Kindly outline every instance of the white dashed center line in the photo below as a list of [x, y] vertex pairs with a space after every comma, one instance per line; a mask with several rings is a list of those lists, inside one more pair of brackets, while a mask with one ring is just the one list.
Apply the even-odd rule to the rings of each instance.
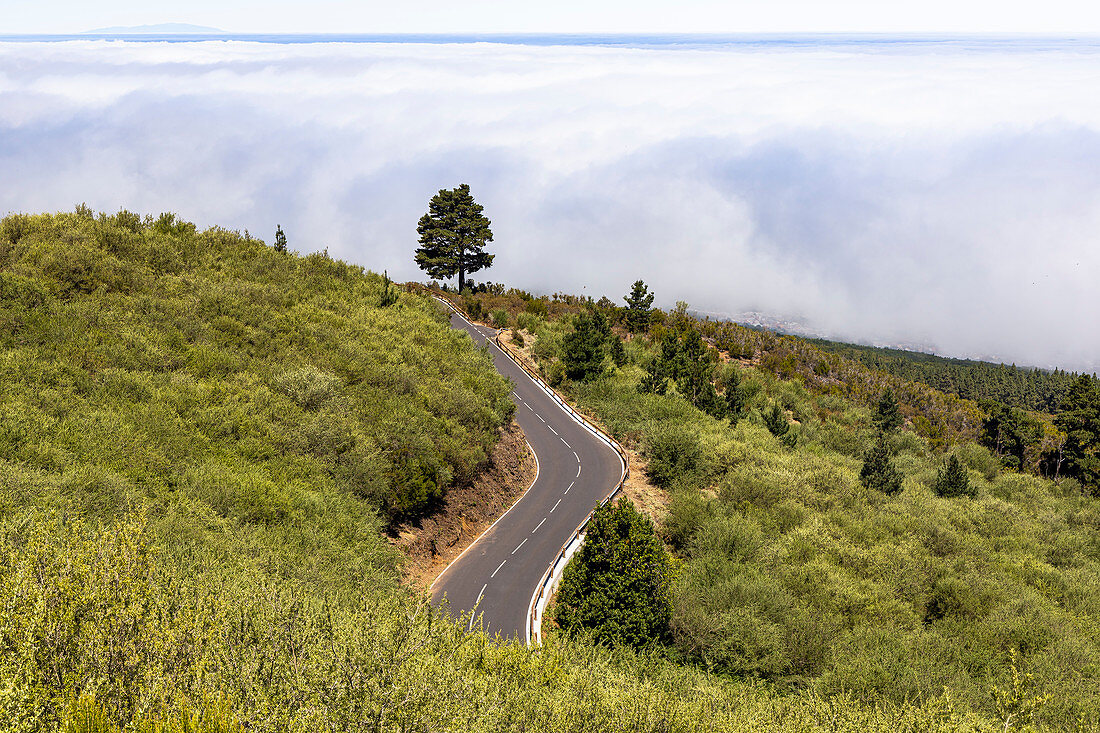
[[[492, 579], [506, 562], [506, 561], [507, 560], [503, 561], [491, 575], [490, 578]], [[513, 553], [514, 555], [514, 550]]]
[[549, 429], [556, 435], [558, 435], [557, 431], [551, 426], [548, 425]]
[[480, 602], [487, 587], [487, 582], [480, 591], [476, 601], [475, 602], [475, 606], [480, 603]]
[[571, 483], [567, 489], [565, 490], [564, 494], [568, 494], [569, 490], [571, 490], [571, 489], [575, 483], [575, 482], [576, 481], [572, 482]]
[[532, 534], [538, 530], [546, 520], [545, 516], [544, 519], [540, 521], [538, 525], [532, 530]]
[[511, 554], [513, 555], [526, 543], [527, 539], [525, 538], [512, 552]]
[[581, 473], [581, 467], [582, 466], [578, 465], [577, 477], [579, 477]]
[[561, 499], [559, 499], [555, 504], [553, 508], [550, 511], [550, 513], [554, 513], [553, 512], [561, 502]]

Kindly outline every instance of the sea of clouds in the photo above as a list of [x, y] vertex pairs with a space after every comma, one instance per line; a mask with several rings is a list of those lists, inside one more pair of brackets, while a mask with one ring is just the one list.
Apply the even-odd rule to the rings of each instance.
[[412, 262], [417, 220], [435, 191], [467, 182], [493, 222], [495, 266], [474, 276], [542, 292], [564, 291], [620, 299], [635, 278], [645, 279], [665, 307], [681, 299], [702, 310], [730, 313], [753, 310], [794, 317], [824, 332], [849, 339], [925, 343], [943, 354], [991, 357], [1019, 363], [1096, 370], [1100, 359], [1100, 53], [1077, 48], [932, 48], [884, 50], [839, 46], [805, 47], [625, 48], [483, 44], [385, 44], [139, 43], [76, 41], [0, 44], [0, 213], [68, 210], [81, 201], [99, 210], [173, 211], [196, 223], [245, 230], [269, 241], [281, 223], [294, 250], [322, 250], [401, 279], [424, 279]]

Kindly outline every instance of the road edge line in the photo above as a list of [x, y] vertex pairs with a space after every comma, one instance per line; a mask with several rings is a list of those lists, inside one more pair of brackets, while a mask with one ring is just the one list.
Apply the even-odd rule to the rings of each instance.
[[540, 464], [537, 454], [525, 436], [524, 441], [536, 462], [536, 473], [534, 478], [527, 488], [517, 498], [497, 519], [476, 538], [453, 560], [438, 574], [428, 588], [429, 595], [433, 594], [432, 590], [443, 575], [456, 563], [518, 505], [538, 480], [540, 473]]

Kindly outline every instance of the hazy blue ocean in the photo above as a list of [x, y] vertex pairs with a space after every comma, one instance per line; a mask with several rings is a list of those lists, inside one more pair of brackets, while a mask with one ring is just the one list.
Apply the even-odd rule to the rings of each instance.
[[529, 46], [597, 46], [617, 48], [643, 48], [708, 50], [832, 50], [863, 53], [904, 52], [923, 53], [972, 51], [1007, 52], [1077, 51], [1084, 53], [1100, 53], [1100, 36], [1035, 37], [1016, 35], [974, 35], [804, 34], [789, 35], [769, 34], [323, 34], [212, 33], [208, 34], [110, 34], [84, 33], [60, 35], [0, 35], [0, 41], [53, 42], [90, 40], [123, 41], [136, 43], [163, 42], [176, 43], [234, 41], [280, 44], [311, 44], [334, 43], [365, 44], [467, 44], [484, 43]]

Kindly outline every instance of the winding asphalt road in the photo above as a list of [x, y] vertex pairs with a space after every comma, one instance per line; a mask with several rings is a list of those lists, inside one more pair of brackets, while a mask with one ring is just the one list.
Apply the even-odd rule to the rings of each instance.
[[[496, 369], [514, 383], [513, 400], [518, 404], [515, 418], [524, 431], [539, 464], [538, 477], [521, 499], [440, 575], [431, 588], [432, 601], [438, 605], [446, 598], [453, 615], [474, 609], [487, 634], [526, 639], [528, 614], [537, 585], [565, 542], [599, 502], [613, 491], [621, 477], [622, 465], [617, 453], [576, 421], [493, 342], [495, 330], [471, 324], [457, 314], [451, 314], [451, 326], [466, 330], [478, 346], [488, 343]], [[471, 627], [479, 621], [471, 618]]]

